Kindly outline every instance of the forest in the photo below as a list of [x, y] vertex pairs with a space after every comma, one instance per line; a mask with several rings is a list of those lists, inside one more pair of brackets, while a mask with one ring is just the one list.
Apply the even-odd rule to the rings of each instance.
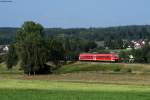
[[[52, 36], [55, 37], [55, 36], [62, 37], [67, 37], [72, 38], [70, 37], [84, 39], [88, 40], [99, 41], [103, 41], [109, 39], [113, 40], [118, 39], [134, 40], [143, 39], [149, 39], [150, 37], [150, 25], [133, 25], [131, 26], [120, 26], [116, 27], [98, 28], [70, 28], [66, 29], [60, 28], [45, 28], [45, 34], [50, 37]], [[7, 27], [9, 28], [0, 28], [0, 35], [1, 45], [2, 43], [6, 43], [10, 40], [8, 39], [12, 40], [15, 36], [15, 34], [19, 28], [11, 28]]]

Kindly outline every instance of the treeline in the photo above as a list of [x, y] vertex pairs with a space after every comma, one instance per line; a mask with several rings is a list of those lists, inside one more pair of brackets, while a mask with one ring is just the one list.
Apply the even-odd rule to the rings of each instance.
[[90, 28], [86, 29], [84, 28], [78, 29], [80, 28], [76, 29], [77, 28], [71, 29], [48, 29], [46, 30], [48, 34], [46, 35], [54, 35], [52, 36], [58, 35], [62, 35], [66, 36], [67, 34], [67, 36], [78, 37], [85, 39], [98, 41], [102, 41], [105, 40], [110, 39], [114, 40], [119, 38], [120, 39], [134, 40], [139, 39], [143, 39], [148, 38], [149, 40], [150, 36], [150, 26], [148, 25], [145, 25], [141, 26], [124, 26], [116, 27], [100, 28]]
[[97, 43], [96, 45], [95, 41], [93, 41], [77, 38], [71, 38], [65, 37], [67, 38], [58, 37], [62, 44], [64, 48], [65, 52], [65, 60], [70, 60], [70, 61], [74, 60], [78, 60], [79, 54], [85, 52], [89, 52], [96, 48], [97, 48]]
[[13, 40], [13, 38], [6, 38], [0, 37], [0, 45], [5, 45], [10, 44]]
[[[30, 21], [29, 22], [25, 22], [22, 26], [16, 33], [16, 35], [13, 41], [9, 46], [9, 51], [6, 57], [5, 61], [7, 65], [7, 68], [10, 69], [19, 62], [20, 62], [21, 69], [25, 70], [24, 71], [24, 73], [31, 74], [37, 74], [50, 73], [56, 70], [60, 67], [61, 67], [61, 62], [71, 61], [78, 60], [78, 57], [79, 53], [83, 52], [87, 52], [97, 47], [97, 44], [93, 41], [85, 40], [78, 38], [58, 37], [57, 36], [55, 37], [52, 36], [48, 37], [47, 36], [45, 33], [44, 28], [41, 24]], [[50, 66], [46, 63], [50, 63], [54, 64], [54, 66]]]
[[[67, 37], [72, 38], [70, 37], [84, 39], [88, 40], [99, 41], [113, 40], [120, 39], [131, 40], [146, 39], [150, 39], [150, 25], [144, 25], [138, 26], [135, 25], [131, 26], [124, 26], [116, 27], [100, 28], [72, 28], [68, 29], [56, 28], [48, 28], [44, 29], [46, 35], [49, 37]], [[5, 38], [14, 38], [15, 36], [16, 31], [17, 33], [18, 28], [0, 28], [0, 37]]]

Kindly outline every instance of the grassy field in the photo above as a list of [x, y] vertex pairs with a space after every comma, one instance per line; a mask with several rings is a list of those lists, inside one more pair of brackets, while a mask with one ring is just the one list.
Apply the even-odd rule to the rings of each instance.
[[[49, 75], [28, 76], [23, 74], [23, 71], [20, 71], [18, 67], [16, 67], [11, 70], [7, 70], [5, 66], [5, 64], [0, 64], [0, 98], [3, 100], [149, 100], [150, 98], [150, 74], [149, 76], [150, 69], [149, 65], [141, 64], [117, 64], [101, 63], [93, 62], [89, 63], [85, 62], [77, 62], [77, 63], [66, 65], [64, 66], [55, 73], [57, 74]], [[131, 69], [130, 71], [128, 70]]]
[[3, 100], [149, 100], [150, 98], [150, 94], [149, 96], [150, 90], [150, 86], [129, 85], [111, 85], [99, 84], [79, 83], [59, 82], [46, 81], [42, 81], [20, 80], [1, 80], [0, 83], [0, 98]]
[[150, 72], [150, 65], [148, 64], [133, 64], [117, 63], [110, 63], [94, 62], [78, 62], [76, 63], [75, 63], [67, 65], [64, 66], [57, 71], [57, 73], [74, 73], [81, 72], [94, 71], [98, 71], [104, 73], [121, 73], [126, 74], [124, 73], [140, 74], [149, 74]]

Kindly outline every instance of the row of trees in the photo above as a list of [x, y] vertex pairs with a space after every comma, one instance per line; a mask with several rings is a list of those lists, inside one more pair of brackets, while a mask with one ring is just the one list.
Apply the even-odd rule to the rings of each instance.
[[146, 38], [150, 39], [150, 25], [144, 25], [138, 26], [134, 25], [132, 26], [122, 26], [116, 27], [100, 28], [82, 28], [66, 29], [56, 28], [52, 29], [48, 29], [46, 30], [47, 34], [48, 35], [50, 36], [55, 35], [53, 36], [60, 34], [64, 34], [68, 36], [78, 37], [89, 40], [102, 41], [103, 41], [109, 38], [112, 40], [120, 39], [133, 40], [138, 39], [136, 40], [141, 39], [148, 39]]
[[124, 45], [124, 41], [120, 39], [113, 40], [109, 39], [107, 39], [106, 41], [105, 39], [104, 46], [109, 48], [110, 49], [122, 49], [127, 48], [128, 45]]
[[[44, 29], [45, 33], [45, 35], [49, 37], [56, 36], [63, 36], [71, 38], [71, 37], [76, 38], [84, 39], [85, 40], [100, 41], [104, 41], [109, 39], [112, 40], [120, 39], [120, 40], [124, 39], [125, 40], [133, 40], [146, 39], [150, 39], [150, 25], [140, 25], [138, 26], [134, 25], [132, 26], [122, 26], [116, 27], [100, 28], [73, 28], [69, 29], [53, 28], [48, 28]], [[1, 37], [6, 38], [10, 37], [9, 38], [9, 39], [14, 38], [16, 34], [15, 35], [16, 31], [20, 28], [0, 28], [0, 31]]]
[[1, 38], [0, 36], [0, 45], [4, 45], [8, 44], [12, 42], [12, 39], [8, 38]]
[[61, 40], [63, 44], [66, 54], [67, 59], [65, 60], [69, 59], [68, 60], [74, 59], [78, 59], [79, 54], [83, 52], [90, 52], [92, 49], [97, 48], [97, 44], [93, 41], [85, 40], [77, 38], [64, 38], [64, 40]]

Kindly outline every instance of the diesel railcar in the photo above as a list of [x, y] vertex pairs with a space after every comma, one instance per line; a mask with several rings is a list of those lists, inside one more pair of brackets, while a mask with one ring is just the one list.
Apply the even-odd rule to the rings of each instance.
[[120, 59], [118, 55], [118, 54], [113, 53], [107, 54], [97, 54], [87, 53], [83, 53], [85, 54], [80, 54], [79, 57], [79, 61], [97, 61], [110, 62], [118, 62]]

